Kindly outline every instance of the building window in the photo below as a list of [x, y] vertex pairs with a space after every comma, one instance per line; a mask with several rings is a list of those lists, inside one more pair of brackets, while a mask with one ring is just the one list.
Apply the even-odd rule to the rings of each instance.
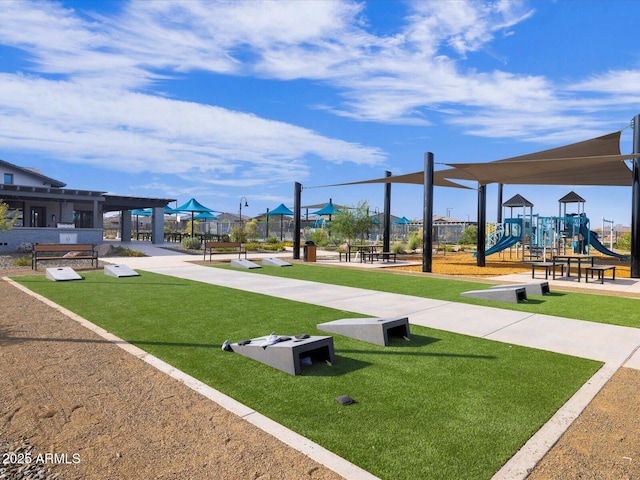
[[14, 182], [14, 177], [12, 173], [4, 173], [4, 184], [13, 184]]

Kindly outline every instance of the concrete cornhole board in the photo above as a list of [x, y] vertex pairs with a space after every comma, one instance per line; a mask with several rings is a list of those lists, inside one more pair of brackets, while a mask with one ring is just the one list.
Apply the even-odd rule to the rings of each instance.
[[231, 261], [231, 267], [237, 268], [250, 269], [261, 268], [261, 266], [257, 264], [246, 259], [234, 259], [232, 260]]
[[505, 287], [507, 288], [478, 290], [463, 292], [462, 291], [461, 296], [484, 299], [502, 301], [513, 303], [517, 303], [527, 300], [527, 295], [525, 287]]
[[258, 361], [292, 375], [301, 375], [301, 357], [309, 357], [316, 360], [335, 363], [335, 358], [333, 338], [329, 336], [312, 336], [302, 339], [298, 339], [293, 336], [289, 337], [279, 336], [288, 339], [263, 348], [263, 344], [267, 341], [267, 337], [251, 339], [250, 343], [243, 345], [236, 343], [230, 344], [233, 352]]
[[292, 264], [275, 257], [267, 257], [269, 258], [264, 258], [262, 261], [262, 265], [264, 266], [279, 267], [283, 267], [292, 266]]
[[382, 346], [388, 346], [390, 336], [405, 337], [410, 339], [410, 333], [408, 319], [407, 317], [396, 317], [392, 318], [350, 318], [337, 320], [316, 325], [319, 330], [342, 335], [364, 341], [370, 343]]
[[516, 287], [521, 287], [525, 288], [527, 295], [549, 295], [550, 291], [549, 282], [533, 282], [531, 283], [515, 284], [503, 285], [499, 285], [491, 286], [490, 289], [500, 289]]
[[122, 277], [140, 276], [140, 274], [129, 267], [125, 265], [105, 265], [104, 270], [105, 275], [119, 278]]
[[47, 279], [54, 281], [63, 281], [82, 280], [83, 278], [76, 272], [72, 268], [68, 267], [60, 267], [58, 268], [47, 268], [45, 274]]

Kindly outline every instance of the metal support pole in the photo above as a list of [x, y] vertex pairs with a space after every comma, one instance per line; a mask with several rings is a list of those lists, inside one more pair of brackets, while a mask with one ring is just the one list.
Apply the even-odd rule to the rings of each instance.
[[[632, 207], [631, 230], [631, 270], [630, 274], [631, 278], [640, 278], [640, 158], [633, 158], [632, 181]], [[640, 153], [640, 115], [636, 115], [633, 120], [633, 153]]]
[[478, 217], [477, 240], [477, 266], [481, 267], [485, 267], [485, 256], [486, 234], [486, 185], [478, 185]]
[[424, 187], [423, 214], [422, 265], [422, 272], [428, 273], [432, 273], [432, 261], [433, 241], [432, 237], [433, 221], [433, 198], [434, 156], [430, 151], [424, 154]]
[[293, 244], [293, 259], [300, 260], [300, 238], [301, 216], [301, 198], [302, 186], [299, 182], [295, 182], [294, 187], [294, 221]]
[[[384, 217], [383, 221], [384, 225], [383, 234], [383, 252], [390, 252], [390, 241], [391, 219], [391, 215], [390, 211], [391, 207], [391, 183], [385, 183], [384, 198]], [[391, 177], [391, 171], [385, 171], [385, 177]]]
[[497, 218], [496, 222], [497, 224], [501, 224], [503, 220], [502, 212], [503, 194], [503, 184], [499, 182], [498, 186], [498, 190], [497, 211]]

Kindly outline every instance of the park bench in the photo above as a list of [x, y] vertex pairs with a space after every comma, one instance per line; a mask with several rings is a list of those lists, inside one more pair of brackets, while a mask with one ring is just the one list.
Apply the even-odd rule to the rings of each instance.
[[588, 282], [590, 276], [593, 279], [594, 272], [597, 273], [597, 278], [602, 285], [604, 282], [604, 274], [607, 270], [612, 272], [612, 281], [615, 281], [615, 266], [609, 265], [596, 265], [592, 266], [585, 266], [585, 282]]
[[221, 254], [238, 253], [238, 258], [241, 258], [241, 254], [244, 254], [245, 260], [247, 257], [247, 253], [240, 242], [205, 242], [204, 249], [204, 256], [203, 260], [207, 260], [206, 259], [207, 254], [209, 254], [209, 260], [212, 261], [212, 255]]
[[532, 268], [532, 278], [535, 278], [535, 273], [537, 269], [545, 270], [545, 279], [548, 279], [550, 271], [552, 273], [552, 278], [555, 279], [556, 275], [556, 270], [560, 267], [560, 276], [564, 275], [565, 264], [557, 262], [531, 262]]
[[371, 264], [374, 260], [379, 261], [381, 255], [384, 260], [389, 261], [393, 258], [393, 262], [396, 263], [397, 255], [395, 252], [364, 252], [363, 255], [363, 259], [366, 264], [367, 258]]
[[97, 268], [98, 264], [98, 255], [94, 245], [88, 244], [45, 244], [47, 245], [34, 244], [32, 251], [32, 269], [37, 270], [37, 266], [38, 262], [69, 260], [91, 260], [91, 265], [94, 266], [94, 261]]

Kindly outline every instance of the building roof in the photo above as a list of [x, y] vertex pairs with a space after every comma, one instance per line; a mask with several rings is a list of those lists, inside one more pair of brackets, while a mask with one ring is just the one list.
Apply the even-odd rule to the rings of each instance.
[[0, 159], [0, 167], [2, 166], [15, 169], [22, 172], [26, 175], [33, 177], [42, 181], [44, 185], [49, 185], [54, 188], [61, 188], [66, 186], [66, 183], [54, 179], [50, 177], [45, 176], [35, 169], [23, 167], [16, 165]]

